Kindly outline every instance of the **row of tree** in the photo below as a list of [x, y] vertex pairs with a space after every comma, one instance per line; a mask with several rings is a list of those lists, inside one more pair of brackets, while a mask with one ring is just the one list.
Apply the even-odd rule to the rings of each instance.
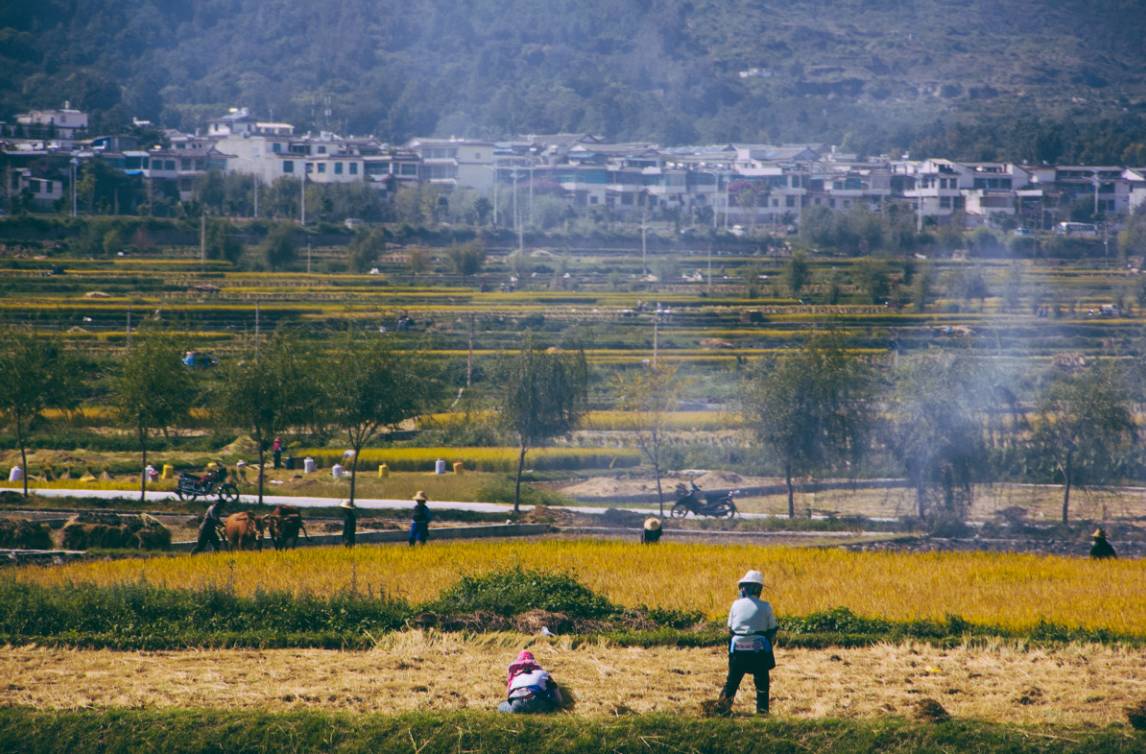
[[[1135, 408], [1146, 388], [1134, 369], [1115, 362], [1055, 369], [1036, 378], [1026, 406], [1016, 398], [1016, 383], [1029, 377], [1006, 373], [958, 354], [922, 354], [883, 368], [849, 351], [835, 335], [821, 335], [752, 369], [741, 392], [743, 413], [756, 443], [786, 479], [789, 515], [794, 517], [797, 480], [818, 475], [856, 476], [874, 452], [893, 459], [915, 492], [917, 516], [927, 521], [964, 520], [975, 484], [1009, 478], [1030, 478], [1062, 482], [1062, 521], [1068, 521], [1072, 489], [1080, 485], [1103, 484], [1135, 476], [1141, 469]], [[341, 435], [350, 451], [350, 498], [356, 495], [356, 473], [361, 451], [401, 424], [431, 411], [443, 397], [443, 382], [430, 360], [379, 338], [349, 338], [322, 349], [279, 332], [223, 364], [221, 379], [203, 380], [179, 363], [182, 352], [168, 333], [137, 334], [106, 376], [107, 400], [138, 441], [141, 466], [146, 468], [150, 438], [187, 423], [193, 406], [206, 406], [218, 426], [248, 434], [256, 443], [259, 465], [258, 496], [263, 497], [265, 454], [277, 434]], [[519, 446], [514, 499], [517, 506], [528, 449], [574, 429], [587, 404], [589, 368], [580, 350], [540, 349], [528, 340], [519, 353], [501, 360], [484, 393], [502, 428]], [[47, 408], [74, 410], [82, 398], [84, 363], [52, 339], [10, 331], [0, 348], [0, 409], [14, 429], [26, 473], [28, 437]], [[633, 416], [636, 442], [654, 471], [659, 495], [671, 416], [688, 384], [673, 364], [655, 363], [617, 373], [609, 388], [618, 406]]]
[[[275, 437], [290, 432], [327, 436], [340, 433], [351, 453], [349, 497], [356, 499], [356, 473], [362, 449], [405, 422], [429, 412], [442, 396], [442, 381], [433, 364], [416, 351], [398, 350], [383, 339], [347, 338], [323, 350], [280, 332], [221, 365], [225, 373], [219, 380], [202, 380], [182, 363], [183, 352], [170, 333], [137, 333], [106, 375], [108, 399], [117, 419], [132, 431], [138, 443], [141, 468], [147, 467], [149, 444], [155, 434], [188, 424], [193, 407], [206, 405], [217, 427], [244, 432], [254, 440], [258, 455], [258, 501], [263, 502], [266, 453]], [[528, 448], [553, 436], [570, 432], [583, 410], [589, 373], [581, 351], [540, 350], [527, 342], [519, 354], [500, 363], [493, 398], [503, 427], [521, 446], [515, 484], [515, 508], [519, 507], [521, 480]], [[25, 331], [9, 331], [0, 345], [0, 414], [13, 426], [24, 472], [24, 496], [28, 496], [28, 439], [48, 408], [70, 412], [79, 406], [84, 389], [85, 362], [53, 340]], [[147, 478], [141, 474], [140, 495], [145, 497]]]

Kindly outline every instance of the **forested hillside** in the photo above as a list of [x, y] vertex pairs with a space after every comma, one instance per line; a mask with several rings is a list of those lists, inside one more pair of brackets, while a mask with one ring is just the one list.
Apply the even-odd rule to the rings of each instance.
[[[993, 149], [1030, 151], [1014, 158], [1039, 159], [1056, 150], [1072, 157], [1073, 144], [1039, 143], [1058, 123], [1106, 119], [1102, 128], [1122, 132], [1146, 110], [1146, 0], [918, 0], [280, 0], [7, 0], [0, 10], [0, 118], [31, 106], [59, 105], [65, 98], [97, 115], [96, 127], [106, 129], [137, 115], [188, 129], [235, 104], [306, 126], [401, 140], [414, 134], [489, 136], [525, 132], [590, 131], [612, 139], [646, 139], [668, 144], [689, 142], [827, 140], [860, 150], [956, 144], [975, 158]], [[1135, 140], [1120, 132], [1108, 151], [1124, 152]], [[990, 124], [983, 132], [952, 129], [955, 122]], [[1027, 131], [1007, 138], [1004, 126], [1018, 123]], [[991, 144], [1010, 137], [1014, 145]]]

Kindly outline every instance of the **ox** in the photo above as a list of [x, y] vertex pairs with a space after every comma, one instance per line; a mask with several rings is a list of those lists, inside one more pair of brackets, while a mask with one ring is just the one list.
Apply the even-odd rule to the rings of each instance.
[[277, 505], [266, 518], [270, 537], [276, 550], [292, 548], [297, 546], [300, 533], [308, 538], [300, 509], [293, 506]]
[[228, 515], [224, 521], [224, 533], [226, 542], [232, 550], [261, 549], [264, 529], [264, 519], [244, 511]]

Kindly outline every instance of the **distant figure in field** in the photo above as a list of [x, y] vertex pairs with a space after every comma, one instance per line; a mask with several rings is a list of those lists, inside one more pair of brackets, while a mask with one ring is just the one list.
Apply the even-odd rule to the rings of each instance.
[[1115, 550], [1106, 538], [1105, 531], [1101, 528], [1097, 528], [1092, 536], [1093, 543], [1089, 553], [1091, 558], [1100, 559], [1117, 558]]
[[511, 713], [549, 713], [559, 710], [565, 703], [560, 689], [549, 673], [538, 664], [531, 652], [523, 650], [508, 668], [507, 685], [507, 699], [499, 704], [497, 711]]
[[356, 507], [352, 501], [346, 500], [341, 503], [340, 508], [343, 510], [344, 518], [342, 534], [342, 542], [347, 547], [353, 547], [356, 542], [357, 512]]
[[284, 447], [282, 437], [276, 436], [272, 444], [271, 448], [273, 456], [273, 467], [277, 470], [281, 468], [282, 455]]
[[208, 545], [217, 553], [220, 549], [221, 543], [218, 530], [223, 524], [222, 520], [225, 504], [221, 497], [208, 507], [199, 528], [197, 542], [191, 554], [196, 554], [205, 550]]
[[428, 528], [432, 515], [427, 506], [428, 499], [424, 491], [419, 490], [414, 498], [416, 504], [413, 511], [408, 543], [413, 546], [418, 542], [426, 544], [428, 537]]
[[729, 649], [729, 666], [727, 680], [715, 707], [719, 714], [730, 714], [736, 693], [744, 675], [753, 674], [756, 690], [756, 714], [765, 714], [769, 713], [770, 670], [775, 667], [773, 643], [778, 629], [778, 625], [770, 603], [759, 599], [765, 583], [760, 571], [750, 570], [738, 582], [739, 597], [731, 606], [727, 624], [731, 634]]
[[659, 542], [663, 532], [662, 525], [659, 519], [650, 516], [644, 523], [641, 535], [641, 544], [654, 544]]

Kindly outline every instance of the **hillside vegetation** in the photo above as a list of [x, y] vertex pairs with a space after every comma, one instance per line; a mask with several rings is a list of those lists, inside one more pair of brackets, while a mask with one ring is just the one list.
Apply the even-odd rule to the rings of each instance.
[[[957, 5], [930, 0], [798, 0], [788, 3], [735, 0], [508, 0], [415, 0], [411, 2], [214, 0], [193, 4], [156, 0], [120, 5], [104, 1], [14, 0], [0, 9], [0, 115], [37, 105], [57, 105], [65, 98], [96, 113], [95, 127], [104, 129], [138, 116], [189, 128], [229, 106], [245, 105], [264, 116], [398, 140], [417, 134], [488, 136], [528, 132], [589, 131], [614, 139], [649, 139], [666, 143], [819, 139], [858, 149], [919, 146], [1015, 152], [1016, 159], [1118, 156], [1136, 143], [1130, 136], [1103, 143], [1110, 131], [1129, 133], [1146, 102], [1146, 49], [1140, 44], [1146, 24], [1143, 0], [975, 0]], [[975, 137], [951, 129], [953, 116], [992, 126]], [[1104, 126], [1082, 134], [1076, 126], [1048, 135], [1080, 117], [1104, 119]], [[1086, 155], [1082, 137], [1100, 145]]]

